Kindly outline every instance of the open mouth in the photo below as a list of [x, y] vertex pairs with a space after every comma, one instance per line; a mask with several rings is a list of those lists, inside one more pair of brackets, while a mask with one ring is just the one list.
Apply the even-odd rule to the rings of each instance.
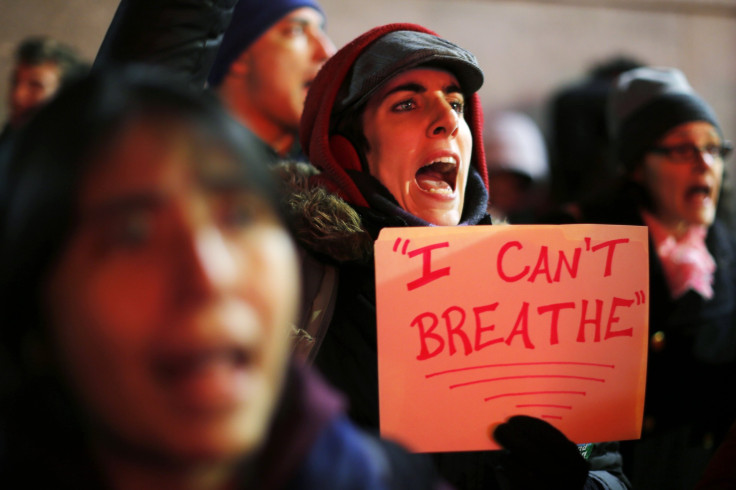
[[455, 192], [458, 168], [457, 161], [454, 157], [443, 157], [422, 167], [416, 172], [415, 179], [419, 188], [427, 192], [443, 195], [450, 196]]
[[686, 198], [701, 198], [703, 199], [712, 197], [712, 187], [707, 185], [693, 185], [687, 189], [686, 194]]
[[213, 414], [231, 410], [258, 393], [259, 377], [254, 353], [239, 347], [219, 347], [162, 353], [156, 356], [152, 366], [153, 376], [159, 386], [183, 413], [196, 414]]
[[154, 369], [158, 377], [163, 381], [174, 383], [203, 374], [212, 369], [244, 369], [252, 363], [252, 355], [244, 349], [230, 347], [228, 348], [212, 349], [197, 351], [177, 353], [172, 353], [160, 356], [154, 364]]

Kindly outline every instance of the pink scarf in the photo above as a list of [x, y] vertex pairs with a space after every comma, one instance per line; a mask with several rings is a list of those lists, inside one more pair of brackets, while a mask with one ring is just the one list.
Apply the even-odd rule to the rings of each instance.
[[708, 300], [713, 296], [712, 282], [716, 264], [706, 247], [705, 242], [707, 226], [691, 226], [683, 237], [678, 240], [655, 217], [648, 213], [642, 211], [642, 216], [649, 229], [658, 255], [663, 266], [664, 272], [672, 297], [676, 299], [692, 289]]

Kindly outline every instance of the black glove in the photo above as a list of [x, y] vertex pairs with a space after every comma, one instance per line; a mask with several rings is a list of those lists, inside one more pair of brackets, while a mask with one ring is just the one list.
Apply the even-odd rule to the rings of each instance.
[[511, 488], [515, 490], [541, 489], [550, 490], [582, 490], [587, 479], [589, 467], [587, 462], [580, 453], [576, 445], [561, 432], [550, 424], [540, 419], [522, 415], [511, 417], [508, 421], [496, 427], [493, 433], [493, 438], [503, 449], [501, 472], [505, 475]]

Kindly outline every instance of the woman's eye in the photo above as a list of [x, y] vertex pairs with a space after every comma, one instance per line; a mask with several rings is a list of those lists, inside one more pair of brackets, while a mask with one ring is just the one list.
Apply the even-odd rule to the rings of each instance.
[[252, 206], [246, 203], [230, 203], [232, 204], [226, 205], [221, 216], [221, 220], [222, 224], [228, 227], [238, 228], [246, 226], [252, 223], [257, 216], [257, 213]]
[[240, 229], [261, 221], [275, 219], [275, 213], [266, 203], [262, 198], [255, 196], [241, 196], [227, 199], [220, 203], [220, 222], [225, 228]]
[[392, 106], [392, 110], [395, 112], [404, 112], [409, 111], [415, 108], [417, 103], [412, 99], [408, 99], [400, 102]]
[[721, 148], [723, 148], [719, 145], [713, 144], [708, 144], [703, 147], [704, 151], [710, 155], [715, 158], [721, 156]]
[[149, 242], [153, 233], [154, 224], [151, 216], [146, 213], [138, 212], [140, 213], [133, 213], [111, 220], [105, 228], [103, 240], [103, 244], [106, 249], [121, 249], [134, 250], [141, 247]]
[[302, 24], [296, 23], [294, 23], [289, 25], [289, 26], [285, 31], [286, 35], [291, 37], [295, 37], [303, 35], [305, 32], [305, 28]]
[[449, 103], [453, 110], [459, 114], [463, 114], [464, 112], [464, 103], [461, 101], [450, 101]]
[[692, 145], [684, 144], [682, 145], [677, 145], [672, 148], [672, 153], [678, 158], [686, 158], [691, 156], [692, 152]]

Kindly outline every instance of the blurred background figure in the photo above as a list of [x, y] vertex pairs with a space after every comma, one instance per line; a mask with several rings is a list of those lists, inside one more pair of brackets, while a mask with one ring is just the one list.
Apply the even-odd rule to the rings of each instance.
[[49, 37], [30, 37], [21, 41], [15, 49], [13, 66], [10, 75], [10, 83], [7, 97], [9, 113], [8, 119], [0, 135], [0, 162], [3, 152], [9, 151], [2, 149], [7, 145], [12, 133], [28, 121], [41, 104], [48, 100], [64, 85], [87, 71], [88, 63], [83, 60], [74, 48]]
[[17, 46], [15, 53], [8, 99], [9, 114], [8, 121], [9, 126], [16, 129], [26, 122], [37, 108], [55, 94], [57, 90], [76, 77], [80, 76], [88, 70], [88, 63], [81, 58], [75, 48], [48, 37], [32, 37], [24, 40]]
[[615, 79], [620, 73], [643, 65], [642, 61], [626, 56], [615, 56], [594, 65], [583, 79], [576, 83], [562, 87], [551, 96], [548, 105], [548, 136], [552, 173], [551, 193], [554, 201], [559, 205], [563, 205], [593, 196], [602, 188], [609, 184], [611, 178], [616, 178], [620, 174], [618, 164], [611, 154], [608, 128], [606, 118], [606, 105], [609, 92]]
[[488, 212], [495, 222], [504, 221], [511, 223], [534, 223], [541, 212], [545, 211], [548, 203], [549, 179], [549, 164], [545, 140], [539, 128], [532, 118], [521, 112], [507, 111], [499, 111], [486, 113], [483, 131], [486, 162], [489, 180], [489, 193]]
[[649, 263], [649, 324], [650, 334], [643, 430], [641, 440], [621, 442], [624, 468], [634, 488], [672, 490], [693, 488], [712, 455], [736, 417], [736, 403], [730, 391], [736, 370], [736, 237], [716, 214], [721, 201], [727, 159], [731, 151], [715, 112], [692, 88], [683, 73], [677, 69], [640, 67], [620, 74], [608, 96], [612, 150], [623, 169], [622, 177], [604, 193], [581, 203], [576, 218], [581, 222], [648, 226], [650, 242]]

